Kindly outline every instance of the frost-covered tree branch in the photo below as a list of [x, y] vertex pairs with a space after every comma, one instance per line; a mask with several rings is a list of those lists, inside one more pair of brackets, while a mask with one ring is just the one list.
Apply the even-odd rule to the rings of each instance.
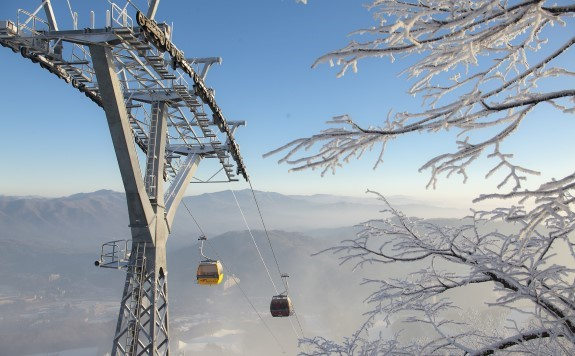
[[[311, 136], [294, 140], [264, 155], [283, 154], [279, 161], [293, 166], [292, 170], [319, 169], [323, 174], [333, 172], [354, 158], [360, 159], [367, 151], [378, 149], [380, 153], [374, 167], [383, 162], [386, 145], [389, 141], [410, 133], [455, 130], [459, 136], [456, 151], [430, 158], [421, 168], [431, 173], [428, 187], [435, 187], [440, 176], [460, 175], [466, 180], [468, 167], [480, 157], [487, 154], [496, 161], [490, 176], [497, 172], [506, 172], [499, 187], [510, 184], [513, 191], [519, 191], [527, 176], [539, 172], [512, 163], [512, 155], [500, 152], [500, 144], [511, 135], [536, 107], [548, 104], [562, 113], [574, 113], [575, 88], [559, 84], [558, 78], [575, 77], [574, 65], [558, 60], [574, 50], [575, 36], [561, 36], [562, 40], [548, 41], [548, 35], [560, 31], [571, 33], [567, 19], [573, 17], [575, 13], [573, 5], [560, 6], [550, 1], [503, 1], [488, 0], [467, 2], [453, 1], [416, 1], [376, 0], [368, 6], [377, 21], [376, 26], [356, 31], [354, 35], [367, 38], [364, 42], [352, 41], [345, 47], [322, 56], [314, 64], [330, 63], [341, 67], [340, 75], [344, 75], [350, 68], [357, 69], [359, 60], [368, 57], [388, 57], [393, 60], [397, 57], [416, 56], [418, 60], [402, 73], [409, 79], [415, 81], [407, 93], [419, 96], [423, 102], [423, 110], [418, 112], [399, 112], [389, 117], [382, 123], [364, 127], [345, 114], [327, 122], [333, 127]], [[497, 133], [488, 139], [473, 138], [487, 129]]]
[[[333, 172], [353, 159], [359, 159], [372, 150], [379, 151], [373, 168], [382, 164], [388, 142], [416, 133], [456, 132], [455, 149], [427, 158], [420, 169], [430, 173], [428, 187], [435, 187], [439, 179], [460, 175], [465, 182], [470, 167], [482, 156], [493, 162], [485, 178], [498, 177], [500, 193], [485, 192], [474, 201], [494, 199], [520, 204], [485, 212], [476, 211], [453, 228], [406, 216], [396, 210], [381, 196], [387, 217], [361, 223], [358, 234], [323, 252], [336, 254], [343, 264], [358, 269], [376, 265], [392, 275], [366, 278], [363, 283], [374, 290], [364, 301], [371, 306], [358, 332], [338, 343], [321, 337], [301, 340], [314, 350], [304, 355], [398, 354], [483, 355], [502, 353], [575, 355], [575, 217], [575, 173], [546, 182], [534, 189], [524, 187], [527, 177], [540, 174], [536, 169], [518, 163], [505, 144], [526, 120], [554, 120], [553, 113], [564, 118], [575, 113], [575, 63], [571, 58], [575, 46], [575, 5], [545, 0], [487, 0], [469, 1], [447, 0], [372, 0], [367, 9], [373, 13], [376, 25], [355, 31], [349, 45], [320, 57], [312, 66], [326, 64], [339, 67], [339, 76], [358, 70], [361, 60], [370, 57], [396, 59], [413, 58], [401, 73], [411, 84], [406, 93], [417, 98], [421, 109], [392, 108], [388, 114], [368, 125], [347, 115], [338, 116], [328, 121], [329, 127], [313, 135], [293, 140], [265, 155], [280, 155], [279, 162], [290, 165], [294, 171], [317, 168], [322, 174]], [[489, 290], [482, 303], [485, 312], [496, 311], [496, 316], [486, 317], [479, 312], [464, 311], [452, 296]], [[383, 335], [381, 324], [405, 327], [391, 335]], [[409, 333], [409, 327], [417, 327], [419, 334], [415, 337]], [[547, 109], [545, 117], [539, 116], [541, 106]]]
[[[353, 351], [368, 349], [374, 354], [439, 354], [486, 355], [504, 351], [537, 354], [574, 354], [575, 348], [575, 255], [568, 253], [563, 256], [558, 256], [565, 245], [569, 245], [570, 225], [541, 224], [531, 230], [528, 236], [522, 236], [530, 222], [512, 210], [513, 220], [502, 211], [488, 212], [476, 212], [456, 227], [442, 226], [406, 216], [392, 207], [382, 195], [377, 195], [386, 208], [381, 212], [387, 216], [362, 223], [356, 237], [319, 253], [332, 253], [339, 256], [342, 264], [352, 263], [355, 268], [380, 263], [388, 270], [400, 271], [407, 264], [419, 266], [417, 270], [409, 274], [398, 272], [398, 276], [384, 279], [365, 279], [364, 284], [373, 287], [374, 291], [365, 301], [372, 306], [366, 314], [366, 322], [353, 338], [347, 339], [341, 344], [321, 338], [306, 339], [302, 341], [315, 349], [314, 354], [357, 354]], [[501, 316], [499, 324], [509, 323], [514, 312], [522, 314], [523, 324], [480, 328], [476, 316], [462, 315], [456, 319], [451, 315], [460, 308], [448, 298], [453, 292], [472, 293], [472, 286], [483, 286], [493, 291], [493, 300], [486, 300], [488, 308], [496, 308]], [[383, 338], [379, 335], [372, 336], [367, 332], [378, 322], [397, 323], [399, 318], [405, 323], [424, 325], [426, 336], [416, 340], [404, 341], [399, 333], [390, 338]], [[499, 229], [512, 232], [501, 233]]]

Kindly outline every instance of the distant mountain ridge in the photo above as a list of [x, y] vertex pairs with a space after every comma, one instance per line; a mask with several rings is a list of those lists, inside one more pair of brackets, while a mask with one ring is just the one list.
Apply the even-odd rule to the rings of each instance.
[[[366, 220], [381, 217], [382, 203], [369, 195], [363, 198], [327, 195], [285, 195], [277, 193], [246, 190], [233, 191], [229, 190], [185, 197], [177, 212], [172, 231], [173, 243], [190, 241], [190, 236], [198, 236], [200, 231], [212, 236], [231, 231], [251, 229], [259, 230], [268, 229], [301, 232], [351, 227]], [[107, 241], [130, 238], [130, 233], [125, 194], [108, 190], [101, 190], [90, 193], [81, 193], [58, 198], [0, 196], [0, 237], [42, 243], [46, 241], [68, 248], [77, 249], [94, 248]], [[433, 213], [446, 215], [451, 212], [447, 209], [441, 209], [402, 197], [390, 197], [391, 202], [397, 201], [396, 207], [414, 215], [426, 217]]]
[[51, 245], [55, 244], [71, 248], [81, 248], [93, 244], [89, 241], [100, 241], [103, 235], [111, 236], [122, 233], [123, 228], [128, 225], [128, 218], [124, 194], [106, 190], [102, 190], [91, 193], [82, 193], [60, 198], [28, 197], [0, 196], [0, 237], [5, 238], [36, 242], [42, 244], [48, 240]]

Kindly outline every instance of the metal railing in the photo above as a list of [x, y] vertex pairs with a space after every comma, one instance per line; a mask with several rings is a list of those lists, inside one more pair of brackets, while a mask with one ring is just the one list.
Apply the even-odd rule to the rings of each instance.
[[95, 266], [105, 268], [109, 268], [120, 269], [125, 268], [129, 265], [130, 256], [132, 248], [132, 240], [116, 240], [109, 242], [102, 244], [100, 259], [95, 262]]
[[132, 18], [128, 15], [126, 6], [123, 9], [114, 3], [111, 3], [111, 9], [109, 13], [108, 27], [114, 27], [114, 24], [120, 27], [133, 27], [133, 22]]

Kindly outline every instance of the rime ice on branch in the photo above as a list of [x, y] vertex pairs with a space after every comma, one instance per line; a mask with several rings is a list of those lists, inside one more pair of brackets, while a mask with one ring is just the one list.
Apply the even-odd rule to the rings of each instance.
[[[293, 165], [292, 170], [319, 169], [324, 173], [334, 171], [354, 157], [360, 158], [364, 152], [378, 146], [382, 152], [374, 165], [381, 163], [387, 142], [402, 135], [417, 132], [434, 132], [453, 130], [459, 133], [456, 151], [439, 155], [428, 160], [420, 169], [430, 171], [431, 175], [428, 187], [434, 187], [440, 175], [460, 174], [466, 179], [468, 166], [484, 153], [496, 160], [490, 175], [500, 171], [505, 174], [500, 186], [511, 184], [513, 192], [519, 190], [527, 175], [539, 173], [513, 163], [513, 155], [500, 151], [500, 144], [515, 131], [532, 110], [542, 104], [550, 104], [562, 113], [573, 113], [575, 89], [559, 77], [574, 77], [573, 61], [559, 65], [558, 59], [572, 53], [575, 36], [567, 36], [575, 10], [575, 6], [555, 6], [551, 1], [426, 1], [412, 2], [383, 0], [373, 2], [369, 7], [378, 22], [377, 26], [356, 31], [355, 36], [368, 36], [367, 42], [352, 41], [345, 47], [327, 54], [318, 59], [314, 66], [327, 62], [341, 67], [339, 75], [344, 75], [349, 68], [356, 68], [360, 60], [367, 57], [388, 57], [393, 60], [397, 57], [416, 56], [418, 61], [402, 73], [415, 82], [408, 92], [423, 99], [422, 111], [397, 113], [379, 124], [364, 128], [345, 115], [327, 122], [334, 126], [312, 136], [294, 140], [265, 155], [284, 154], [279, 162]], [[548, 36], [549, 31], [563, 36]], [[486, 138], [484, 132], [496, 132]]]
[[[567, 57], [573, 54], [575, 5], [571, 2], [537, 1], [425, 1], [374, 0], [366, 7], [373, 12], [377, 25], [354, 32], [356, 39], [344, 47], [320, 57], [313, 66], [325, 63], [340, 66], [339, 76], [358, 68], [358, 62], [367, 57], [403, 58], [411, 55], [417, 60], [402, 73], [414, 82], [408, 92], [423, 101], [421, 111], [391, 113], [382, 123], [364, 127], [345, 114], [327, 122], [332, 126], [314, 135], [294, 140], [265, 155], [282, 154], [279, 162], [291, 165], [293, 170], [317, 169], [325, 174], [377, 147], [381, 150], [375, 166], [383, 162], [386, 144], [395, 138], [414, 133], [433, 133], [450, 130], [458, 132], [457, 149], [431, 158], [419, 169], [431, 172], [428, 187], [434, 187], [440, 177], [461, 174], [466, 180], [468, 168], [481, 156], [486, 156], [495, 162], [485, 178], [502, 173], [498, 188], [509, 188], [505, 193], [486, 193], [475, 199], [512, 199], [522, 204], [529, 200], [533, 207], [513, 206], [486, 212], [475, 212], [456, 227], [446, 227], [407, 217], [393, 208], [380, 195], [389, 216], [363, 223], [356, 237], [328, 250], [356, 267], [377, 263], [385, 266], [410, 264], [420, 267], [416, 272], [394, 278], [365, 280], [375, 291], [366, 299], [372, 306], [364, 324], [351, 336], [339, 343], [320, 337], [301, 340], [313, 350], [301, 355], [410, 354], [443, 354], [486, 355], [496, 353], [549, 354], [575, 354], [575, 293], [574, 208], [575, 173], [541, 184], [539, 188], [526, 190], [523, 185], [528, 176], [540, 173], [514, 162], [513, 155], [502, 150], [503, 144], [538, 107], [548, 104], [560, 116], [572, 115], [575, 110], [575, 62]], [[517, 318], [486, 321], [477, 316], [463, 315], [457, 320], [451, 317], [457, 307], [449, 297], [450, 291], [467, 290], [470, 285], [495, 291], [496, 300], [485, 305], [503, 315], [521, 315]], [[381, 324], [399, 319], [426, 329], [428, 333], [417, 340], [402, 338], [401, 332], [386, 338], [379, 334]], [[506, 227], [506, 234], [495, 229], [502, 225]]]

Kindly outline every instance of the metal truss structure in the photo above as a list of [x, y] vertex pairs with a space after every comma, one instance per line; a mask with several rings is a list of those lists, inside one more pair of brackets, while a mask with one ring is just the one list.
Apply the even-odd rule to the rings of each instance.
[[0, 45], [20, 54], [73, 86], [105, 111], [126, 194], [132, 239], [104, 244], [97, 266], [124, 269], [127, 273], [112, 350], [113, 355], [169, 355], [168, 301], [166, 245], [177, 207], [200, 162], [206, 158], [216, 159], [220, 168], [212, 177], [223, 177], [223, 181], [237, 181], [239, 176], [249, 179], [234, 136], [235, 129], [245, 122], [228, 122], [216, 102], [213, 91], [204, 84], [211, 65], [222, 62], [220, 58], [204, 58], [186, 59], [183, 54], [171, 41], [170, 26], [153, 20], [160, 0], [150, 0], [146, 13], [135, 10], [131, 0], [123, 7], [110, 3], [105, 27], [79, 29], [59, 30], [50, 0], [44, 0], [34, 12], [19, 10], [15, 21], [9, 20], [0, 21]]

